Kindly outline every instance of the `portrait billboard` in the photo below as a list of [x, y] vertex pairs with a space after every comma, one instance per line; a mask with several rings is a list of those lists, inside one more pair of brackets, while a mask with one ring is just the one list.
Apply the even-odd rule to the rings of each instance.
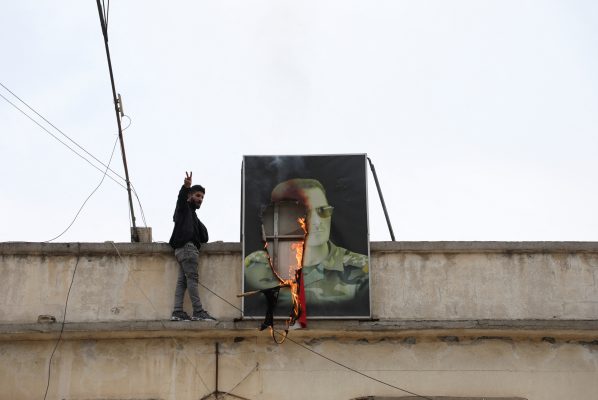
[[[255, 156], [243, 156], [242, 195], [243, 292], [269, 289], [278, 285], [281, 280], [292, 276], [293, 269], [301, 268], [304, 293], [303, 312], [310, 318], [366, 318], [370, 316], [369, 259], [369, 240], [367, 207], [366, 154], [351, 155]], [[267, 306], [264, 296], [258, 294], [243, 298], [243, 316], [263, 316]], [[278, 304], [273, 314], [277, 317], [288, 317], [292, 291], [282, 286], [278, 298]]]

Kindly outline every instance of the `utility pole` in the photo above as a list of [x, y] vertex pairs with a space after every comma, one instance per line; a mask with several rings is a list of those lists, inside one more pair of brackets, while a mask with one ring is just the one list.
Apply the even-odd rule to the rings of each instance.
[[134, 213], [129, 176], [126, 158], [121, 122], [122, 104], [116, 92], [111, 60], [108, 43], [107, 25], [104, 16], [100, 0], [97, 0], [97, 4], [102, 31], [104, 39], [106, 53], [109, 70], [115, 110], [118, 128], [121, 151], [125, 174], [132, 225], [131, 236], [132, 242], [139, 242], [139, 237], [136, 225], [136, 221]]

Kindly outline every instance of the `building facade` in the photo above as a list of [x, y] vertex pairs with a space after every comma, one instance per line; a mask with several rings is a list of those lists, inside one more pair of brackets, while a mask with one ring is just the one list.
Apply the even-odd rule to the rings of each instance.
[[277, 345], [266, 331], [258, 331], [260, 320], [241, 319], [242, 256], [240, 243], [209, 243], [202, 249], [200, 272], [202, 302], [218, 322], [169, 322], [178, 267], [169, 247], [163, 244], [95, 243], [0, 243], [0, 399], [24, 399], [41, 398], [73, 400], [112, 399], [319, 399], [465, 399], [592, 400], [598, 397], [598, 243], [546, 242], [372, 242], [370, 270], [371, 320], [309, 319], [307, 329], [290, 330], [286, 342]]

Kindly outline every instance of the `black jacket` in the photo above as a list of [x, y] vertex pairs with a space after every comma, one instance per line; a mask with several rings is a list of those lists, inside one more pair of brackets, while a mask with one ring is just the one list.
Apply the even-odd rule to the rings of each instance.
[[183, 186], [179, 192], [177, 200], [175, 212], [173, 218], [175, 225], [169, 243], [174, 249], [184, 246], [185, 243], [192, 242], [199, 249], [202, 243], [208, 242], [209, 238], [207, 229], [203, 223], [199, 220], [196, 214], [196, 210], [187, 200], [190, 189]]

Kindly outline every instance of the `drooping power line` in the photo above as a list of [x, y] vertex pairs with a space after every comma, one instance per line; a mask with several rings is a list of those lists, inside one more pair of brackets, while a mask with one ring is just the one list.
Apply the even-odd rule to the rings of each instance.
[[[127, 180], [87, 150], [55, 125], [36, 110], [4, 84], [0, 81], [0, 85], [15, 98], [55, 130], [89, 156], [103, 167], [117, 177], [126, 182]], [[83, 155], [63, 141], [22, 109], [0, 93], [0, 96], [8, 103], [60, 143], [66, 147], [93, 167], [105, 175], [105, 171], [100, 168]], [[143, 208], [137, 192], [132, 183], [131, 182], [131, 187], [141, 211], [142, 219], [147, 228], [147, 223], [145, 217]], [[106, 175], [114, 182], [126, 190], [127, 188], [110, 175]], [[123, 129], [123, 131], [129, 128], [131, 124], [131, 118], [125, 115], [129, 120], [129, 125]]]
[[80, 248], [80, 244], [79, 242], [77, 257], [70, 283], [65, 302], [65, 305], [63, 315], [63, 319], [61, 323], [61, 328], [59, 336], [51, 353], [48, 364], [47, 383], [44, 395], [44, 400], [47, 398], [48, 390], [50, 385], [51, 377], [51, 370], [53, 357], [62, 339], [63, 334], [65, 325], [67, 309], [71, 291], [80, 259], [81, 255]]
[[[404, 388], [384, 381], [364, 373], [344, 364], [316, 351], [311, 348], [292, 339], [287, 336], [286, 339], [289, 340], [296, 345], [310, 352], [335, 364], [352, 372], [379, 383], [408, 394], [427, 400], [433, 400], [432, 398], [410, 391]], [[242, 313], [241, 309], [200, 282], [198, 282], [202, 287], [224, 302]], [[275, 329], [274, 332], [281, 336], [285, 336], [284, 333]], [[257, 320], [253, 317], [249, 317], [248, 320]]]
[[[56, 140], [66, 147], [93, 167], [103, 173], [105, 172], [90, 161], [85, 157], [79, 153], [74, 149], [55, 135], [33, 118], [6, 97], [0, 93], [0, 97], [1, 97], [7, 102], [20, 112], [37, 125], [43, 130], [50, 135]], [[117, 184], [126, 190], [126, 187], [111, 176], [109, 175], [107, 176]]]
[[[82, 204], [78, 210], [70, 224], [60, 234], [53, 238], [44, 242], [51, 242], [57, 239], [66, 233], [71, 227], [77, 219], [82, 210], [86, 204], [93, 195], [99, 188], [102, 184], [104, 180], [107, 175], [108, 167], [107, 167], [103, 174], [102, 178], [98, 184], [88, 196]], [[114, 143], [108, 164], [109, 166], [112, 161], [118, 138]]]

